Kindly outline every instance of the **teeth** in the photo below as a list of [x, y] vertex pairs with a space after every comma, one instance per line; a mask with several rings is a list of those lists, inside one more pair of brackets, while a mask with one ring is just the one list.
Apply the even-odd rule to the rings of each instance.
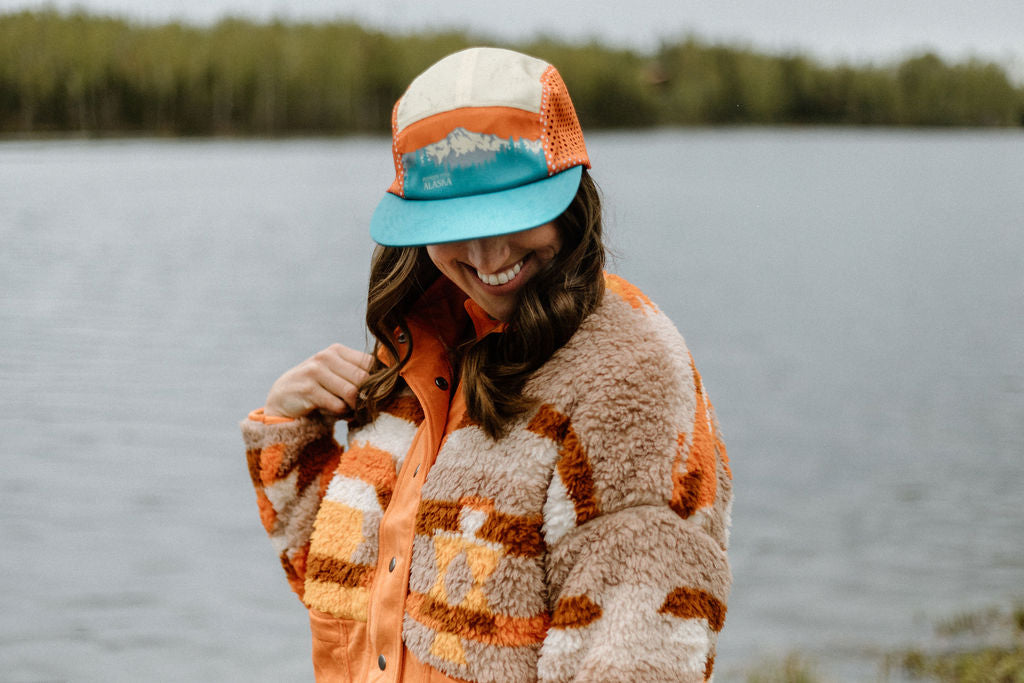
[[514, 279], [521, 270], [523, 262], [522, 260], [506, 271], [495, 274], [485, 274], [476, 269], [476, 273], [480, 280], [487, 284], [494, 286], [505, 284]]

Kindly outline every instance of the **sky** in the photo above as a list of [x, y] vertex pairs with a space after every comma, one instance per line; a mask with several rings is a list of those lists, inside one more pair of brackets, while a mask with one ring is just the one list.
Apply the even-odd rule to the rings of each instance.
[[474, 0], [53, 0], [0, 0], [0, 12], [48, 6], [66, 10], [76, 7], [150, 21], [182, 19], [196, 23], [210, 23], [228, 14], [263, 19], [278, 17], [294, 19], [351, 18], [378, 28], [401, 30], [460, 28], [485, 37], [520, 39], [543, 33], [573, 40], [598, 39], [609, 44], [652, 51], [661, 39], [675, 39], [692, 34], [705, 39], [746, 45], [775, 52], [797, 50], [825, 60], [888, 61], [929, 49], [956, 61], [973, 55], [1001, 62], [1018, 78], [1024, 77], [1024, 0], [743, 0], [506, 0], [497, 4]]

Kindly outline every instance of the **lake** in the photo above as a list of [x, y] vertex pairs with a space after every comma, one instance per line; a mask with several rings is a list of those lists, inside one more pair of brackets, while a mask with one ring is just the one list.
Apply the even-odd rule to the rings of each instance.
[[[604, 191], [614, 270], [643, 288], [681, 327], [715, 404], [729, 448], [736, 490], [731, 554], [735, 582], [716, 666], [716, 680], [737, 680], [764, 658], [804, 651], [838, 681], [871, 678], [881, 653], [929, 640], [935, 620], [1024, 597], [1024, 131], [913, 131], [799, 128], [674, 130], [589, 135], [594, 176]], [[393, 175], [386, 137], [265, 141], [201, 140], [0, 142], [0, 426], [5, 454], [0, 487], [0, 656], [6, 681], [312, 681], [307, 621], [260, 526], [236, 423], [261, 404], [276, 375], [333, 341], [365, 345], [362, 317], [369, 255], [368, 218]]]

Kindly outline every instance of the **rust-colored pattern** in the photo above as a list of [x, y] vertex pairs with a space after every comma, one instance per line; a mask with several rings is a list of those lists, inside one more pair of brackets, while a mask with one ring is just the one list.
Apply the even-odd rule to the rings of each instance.
[[557, 470], [566, 491], [574, 506], [576, 523], [578, 526], [599, 515], [599, 507], [595, 498], [594, 475], [587, 455], [567, 416], [560, 413], [549, 405], [543, 404], [527, 428], [531, 431], [551, 439], [559, 444], [559, 456]]
[[606, 277], [606, 287], [624, 300], [633, 308], [639, 310], [648, 310], [652, 312], [657, 312], [658, 310], [654, 304], [643, 292], [633, 285], [619, 276], [608, 274]]
[[724, 625], [726, 607], [722, 602], [708, 592], [684, 586], [674, 589], [666, 598], [659, 612], [685, 619], [705, 619], [713, 631], [721, 631]]
[[[421, 553], [414, 554], [414, 564], [425, 570], [422, 578], [410, 593], [406, 606], [408, 617], [424, 628], [419, 643], [410, 645], [418, 656], [449, 674], [472, 680], [474, 668], [479, 673], [480, 663], [472, 654], [473, 645], [499, 648], [508, 656], [534, 659], [548, 627], [549, 616], [540, 603], [533, 611], [526, 605], [512, 614], [495, 604], [493, 590], [496, 580], [507, 580], [525, 565], [537, 568], [546, 548], [543, 540], [541, 515], [516, 515], [495, 510], [495, 500], [478, 495], [467, 495], [455, 501], [422, 500], [415, 528]], [[519, 576], [523, 583], [519, 590], [532, 590], [540, 586], [529, 586], [529, 571]], [[504, 590], [516, 590], [505, 585]]]
[[[261, 520], [274, 542], [290, 583], [321, 620], [340, 619], [340, 629], [349, 634], [348, 671], [380, 671], [374, 644], [384, 631], [400, 647], [407, 647], [405, 665], [392, 661], [402, 650], [388, 650], [387, 671], [403, 672], [395, 681], [434, 680], [567, 683], [571, 681], [702, 681], [712, 677], [718, 635], [724, 627], [731, 577], [727, 556], [733, 477], [710, 399], [682, 338], [657, 306], [632, 284], [608, 274], [604, 300], [578, 331], [528, 382], [526, 391], [536, 402], [526, 414], [494, 441], [466, 414], [459, 390], [441, 400], [441, 411], [426, 398], [427, 414], [412, 394], [404, 394], [377, 419], [353, 430], [344, 453], [332, 440], [330, 424], [310, 420], [284, 424], [255, 423], [244, 426], [250, 476], [256, 489]], [[416, 357], [426, 376], [425, 388], [434, 391], [433, 378], [448, 372], [441, 353], [433, 366], [428, 358]], [[379, 592], [387, 577], [408, 580], [386, 601]], [[440, 424], [426, 448], [416, 426]], [[402, 534], [380, 532], [402, 510]]]
[[552, 626], [558, 628], [582, 628], [588, 626], [602, 616], [602, 610], [592, 599], [585, 595], [562, 597], [556, 606], [552, 619]]
[[247, 459], [250, 477], [255, 489], [260, 518], [276, 549], [290, 586], [299, 596], [303, 596], [311, 527], [331, 473], [340, 460], [343, 450], [330, 435], [330, 425], [320, 420], [284, 421], [279, 418], [266, 421], [259, 410], [241, 425], [247, 444]]

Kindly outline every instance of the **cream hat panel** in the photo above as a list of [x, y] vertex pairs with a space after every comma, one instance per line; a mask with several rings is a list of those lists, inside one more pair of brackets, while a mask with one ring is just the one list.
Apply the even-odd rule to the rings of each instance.
[[544, 61], [512, 51], [498, 48], [471, 48], [445, 57], [415, 79], [401, 99], [396, 113], [398, 130], [403, 130], [412, 123], [436, 114], [463, 107], [505, 106], [540, 113], [543, 88], [540, 77], [550, 65]]

